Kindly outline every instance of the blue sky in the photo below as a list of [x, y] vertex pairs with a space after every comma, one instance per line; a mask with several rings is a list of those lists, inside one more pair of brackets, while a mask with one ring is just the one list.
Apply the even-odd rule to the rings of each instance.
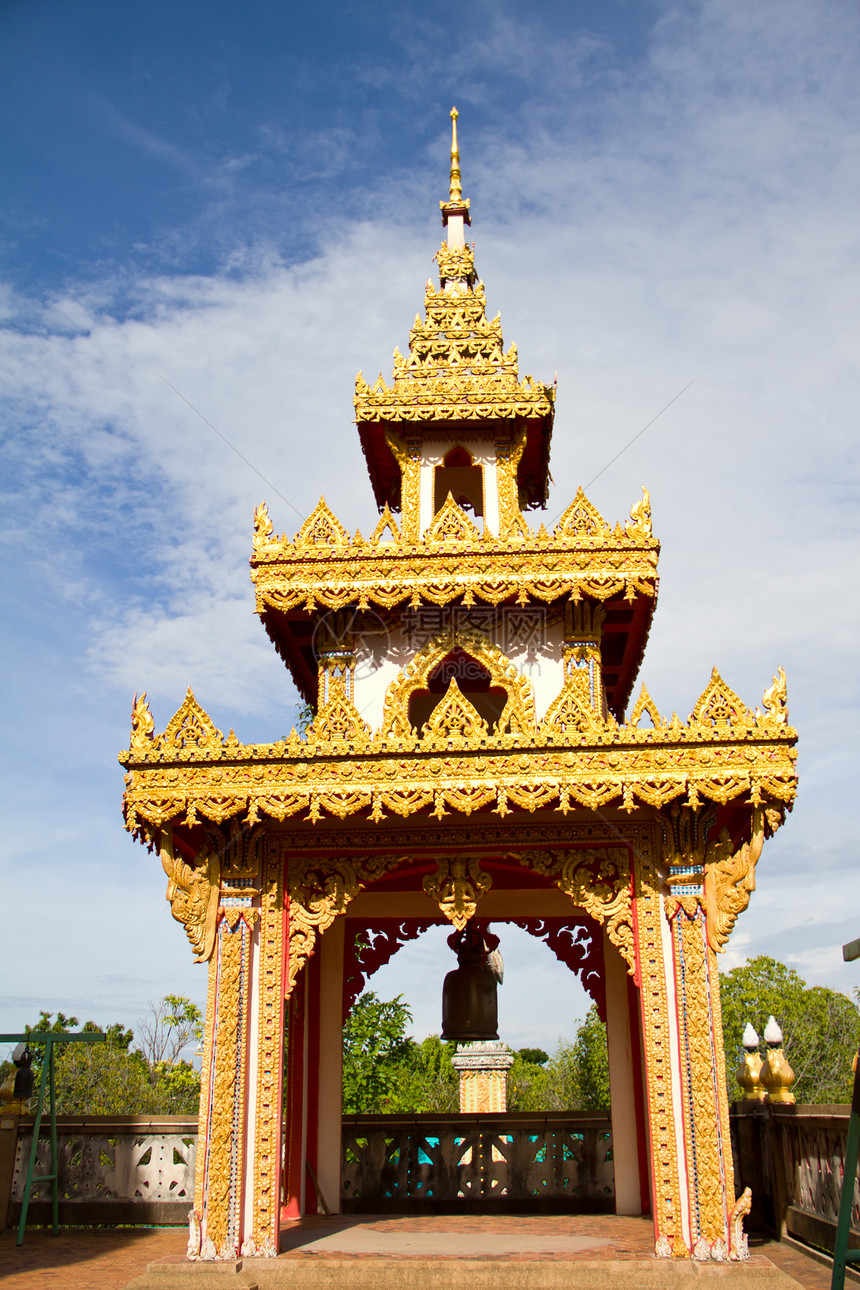
[[[121, 831], [118, 750], [126, 744], [132, 692], [147, 689], [161, 730], [190, 685], [220, 727], [250, 741], [280, 736], [293, 722], [296, 694], [254, 616], [247, 568], [253, 507], [266, 496], [277, 528], [293, 531], [323, 492], [344, 523], [367, 532], [375, 514], [351, 416], [354, 372], [390, 371], [393, 345], [404, 348], [441, 233], [451, 103], [459, 106], [464, 190], [471, 198], [479, 270], [525, 372], [559, 383], [550, 516], [562, 510], [581, 482], [609, 519], [623, 518], [646, 482], [663, 551], [660, 601], [642, 675], [662, 711], [688, 714], [714, 666], [755, 707], [779, 663], [788, 670], [791, 717], [801, 730], [801, 793], [793, 816], [759, 863], [758, 892], [736, 931], [726, 965], [760, 951], [792, 963], [808, 980], [853, 989], [857, 969], [840, 963], [839, 945], [858, 934], [859, 888], [853, 816], [857, 777], [857, 359], [860, 10], [842, 0], [684, 3], [464, 3], [453, 13], [417, 5], [6, 1], [0, 15], [3, 456], [4, 891], [12, 911], [0, 953], [0, 1028], [16, 1028], [45, 1008], [129, 1023], [168, 989], [202, 998], [205, 983], [164, 903], [160, 865]], [[582, 1006], [574, 991], [561, 1017], [547, 988], [548, 951], [509, 938], [502, 1012], [510, 1041], [551, 1046]], [[441, 951], [421, 940], [375, 980], [384, 993], [407, 992], [420, 1034], [437, 1027]], [[605, 464], [692, 379], [694, 383], [609, 470]], [[267, 482], [237, 458], [201, 417], [235, 444]]]

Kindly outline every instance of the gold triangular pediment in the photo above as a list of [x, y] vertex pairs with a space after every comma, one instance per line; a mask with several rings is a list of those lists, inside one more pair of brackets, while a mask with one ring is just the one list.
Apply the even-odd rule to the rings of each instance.
[[386, 503], [376, 526], [370, 536], [369, 543], [373, 546], [377, 546], [383, 543], [385, 532], [389, 533], [391, 541], [396, 544], [400, 542], [400, 531], [387, 503]]
[[322, 744], [336, 741], [352, 743], [365, 741], [370, 735], [370, 727], [364, 722], [355, 706], [345, 694], [342, 683], [333, 684], [330, 698], [318, 713], [308, 728], [306, 737], [308, 742], [314, 744]]
[[593, 729], [600, 723], [590, 705], [583, 702], [571, 688], [565, 688], [550, 705], [541, 723], [541, 729], [547, 733], [569, 734], [586, 732]]
[[426, 538], [427, 542], [472, 542], [480, 539], [479, 531], [462, 508], [455, 502], [450, 492], [427, 531]]
[[640, 694], [626, 724], [631, 728], [637, 728], [642, 717], [647, 713], [651, 718], [654, 728], [660, 728], [663, 723], [662, 717], [643, 682]]
[[221, 750], [223, 743], [223, 736], [196, 700], [190, 687], [182, 704], [168, 724], [162, 737], [161, 744], [164, 750], [193, 752]]
[[598, 510], [588, 499], [580, 485], [573, 501], [563, 513], [554, 531], [553, 537], [602, 538], [610, 532], [609, 526]]
[[344, 548], [350, 546], [350, 535], [337, 519], [322, 496], [317, 506], [298, 531], [295, 538], [295, 547], [314, 548], [320, 546], [332, 548]]
[[710, 681], [699, 698], [692, 712], [690, 724], [710, 728], [725, 728], [736, 726], [747, 728], [753, 724], [753, 717], [737, 695], [723, 680], [715, 666]]
[[486, 737], [488, 730], [488, 724], [464, 695], [457, 684], [456, 679], [452, 677], [445, 695], [422, 728], [422, 734], [426, 736], [436, 736], [443, 739], [454, 739], [470, 742]]

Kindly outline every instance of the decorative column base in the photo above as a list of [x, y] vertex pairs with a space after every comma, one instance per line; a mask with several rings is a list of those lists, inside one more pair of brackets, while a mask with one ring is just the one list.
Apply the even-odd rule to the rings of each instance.
[[514, 1060], [514, 1053], [503, 1042], [475, 1042], [467, 1045], [459, 1046], [451, 1062], [460, 1076], [460, 1114], [493, 1113], [504, 1113], [507, 1109], [507, 1072]]

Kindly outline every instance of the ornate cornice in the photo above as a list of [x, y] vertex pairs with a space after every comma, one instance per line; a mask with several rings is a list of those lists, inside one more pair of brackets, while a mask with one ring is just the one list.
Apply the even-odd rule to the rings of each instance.
[[257, 611], [326, 608], [443, 604], [462, 598], [467, 607], [478, 601], [496, 605], [515, 597], [519, 604], [563, 598], [656, 597], [659, 544], [652, 534], [647, 493], [633, 508], [627, 524], [610, 526], [580, 490], [550, 535], [543, 524], [533, 533], [519, 514], [501, 538], [486, 529], [480, 534], [468, 516], [452, 501], [447, 502], [421, 541], [406, 541], [390, 513], [384, 511], [370, 539], [350, 535], [322, 499], [293, 540], [275, 534], [264, 502], [256, 510], [251, 564]]
[[[790, 806], [796, 792], [795, 730], [788, 725], [784, 697], [767, 699], [764, 712], [748, 710], [715, 670], [688, 723], [662, 718], [645, 692], [625, 725], [610, 716], [577, 729], [573, 723], [532, 722], [526, 704], [517, 730], [494, 735], [480, 727], [428, 730], [423, 737], [395, 721], [389, 735], [355, 727], [349, 742], [301, 739], [296, 733], [276, 744], [242, 745], [232, 732], [224, 739], [190, 692], [161, 737], [147, 732], [147, 710], [136, 709], [130, 749], [119, 756], [128, 771], [124, 804], [129, 829], [159, 827], [172, 820], [283, 819], [300, 814], [308, 820], [364, 814], [377, 821], [389, 814], [405, 817], [428, 810], [439, 819], [451, 811], [468, 815], [475, 811], [598, 809], [613, 804], [631, 812], [641, 805], [661, 808], [674, 801], [695, 808], [707, 801], [723, 804], [740, 798], [769, 808], [778, 824], [782, 807]], [[638, 722], [646, 709], [654, 726], [640, 729]], [[408, 691], [404, 689], [399, 705], [408, 712]]]

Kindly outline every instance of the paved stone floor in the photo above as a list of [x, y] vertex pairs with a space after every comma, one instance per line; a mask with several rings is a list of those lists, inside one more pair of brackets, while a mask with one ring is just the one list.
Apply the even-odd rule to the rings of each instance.
[[[653, 1239], [650, 1220], [609, 1216], [358, 1216], [347, 1219], [309, 1219], [285, 1226], [283, 1262], [347, 1253], [364, 1257], [410, 1259], [436, 1253], [450, 1257], [515, 1260], [550, 1258], [559, 1260], [639, 1258], [651, 1256]], [[29, 1230], [19, 1250], [12, 1230], [0, 1235], [0, 1284], [4, 1290], [121, 1290], [153, 1262], [183, 1260], [186, 1242], [185, 1229], [65, 1229], [56, 1238], [42, 1230]], [[752, 1233], [750, 1250], [755, 1260], [765, 1256], [807, 1290], [830, 1290], [830, 1269], [786, 1245]]]

